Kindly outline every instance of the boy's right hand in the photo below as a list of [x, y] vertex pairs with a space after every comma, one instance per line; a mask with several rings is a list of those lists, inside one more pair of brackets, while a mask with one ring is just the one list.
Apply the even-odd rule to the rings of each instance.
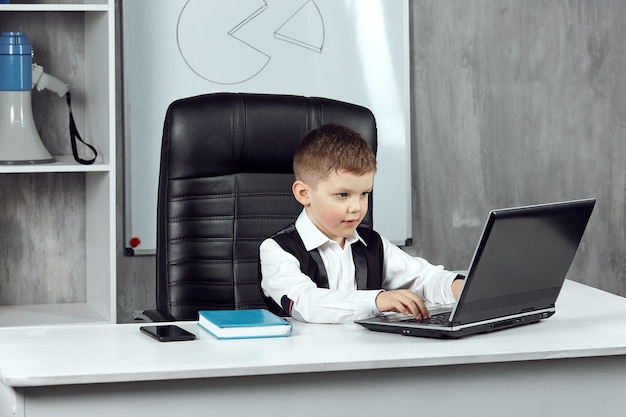
[[383, 291], [379, 292], [375, 300], [377, 309], [381, 312], [398, 312], [406, 315], [411, 314], [417, 319], [426, 319], [430, 318], [430, 313], [422, 299], [416, 295], [413, 291], [406, 289], [399, 290]]

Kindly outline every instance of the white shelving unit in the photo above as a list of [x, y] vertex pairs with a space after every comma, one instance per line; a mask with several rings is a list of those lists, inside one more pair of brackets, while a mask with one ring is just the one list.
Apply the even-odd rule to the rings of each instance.
[[[60, 181], [68, 173], [84, 177], [84, 249], [85, 259], [81, 269], [85, 270], [84, 282], [79, 283], [85, 294], [78, 300], [37, 304], [6, 304], [0, 306], [0, 326], [44, 325], [76, 323], [116, 323], [116, 263], [115, 214], [116, 206], [115, 115], [115, 0], [86, 1], [82, 2], [16, 1], [0, 6], [0, 13], [11, 12], [12, 23], [24, 18], [43, 22], [38, 30], [55, 34], [67, 29], [56, 27], [47, 27], [52, 20], [46, 14], [67, 13], [84, 24], [84, 38], [77, 41], [85, 44], [83, 67], [76, 70], [84, 75], [84, 99], [77, 105], [73, 95], [74, 112], [85, 116], [78, 128], [84, 139], [98, 149], [98, 160], [92, 165], [83, 165], [76, 163], [71, 155], [54, 155], [56, 162], [48, 164], [24, 165], [0, 165], [0, 181], [11, 181], [14, 175], [42, 175]], [[50, 204], [66, 204], [66, 201], [51, 201]], [[66, 254], [60, 253], [58, 259], [63, 259]], [[25, 276], [18, 278], [27, 280], [32, 278]], [[0, 28], [3, 32], [13, 29]], [[3, 281], [2, 286], [11, 284]], [[21, 236], [13, 236], [17, 241]], [[51, 35], [50, 43], [55, 41]], [[61, 234], [63, 230], [55, 232]]]

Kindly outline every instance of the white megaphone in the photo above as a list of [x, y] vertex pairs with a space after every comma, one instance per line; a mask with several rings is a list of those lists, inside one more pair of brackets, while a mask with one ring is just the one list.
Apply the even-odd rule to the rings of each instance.
[[61, 97], [67, 93], [69, 89], [68, 85], [44, 72], [42, 67], [32, 63], [32, 49], [27, 37], [21, 32], [3, 32], [0, 37], [0, 164], [30, 164], [54, 162], [53, 158], [43, 144], [37, 131], [34, 122], [31, 103], [31, 89], [36, 86], [38, 90], [48, 89], [55, 92]]

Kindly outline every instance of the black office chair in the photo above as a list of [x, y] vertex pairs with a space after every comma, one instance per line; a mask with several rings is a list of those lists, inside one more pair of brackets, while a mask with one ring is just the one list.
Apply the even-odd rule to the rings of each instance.
[[[177, 100], [170, 105], [166, 114], [163, 132], [159, 178], [157, 218], [157, 255], [156, 310], [137, 311], [134, 318], [154, 321], [197, 320], [197, 311], [205, 309], [240, 309], [263, 308], [267, 306], [260, 287], [258, 251], [261, 241], [295, 220], [302, 208], [290, 192], [293, 181], [292, 157], [299, 142], [309, 131], [324, 124], [333, 123], [345, 125], [360, 133], [376, 151], [377, 137], [374, 115], [367, 109], [353, 104], [327, 99], [287, 95], [216, 93]], [[371, 208], [363, 224], [372, 226]]]

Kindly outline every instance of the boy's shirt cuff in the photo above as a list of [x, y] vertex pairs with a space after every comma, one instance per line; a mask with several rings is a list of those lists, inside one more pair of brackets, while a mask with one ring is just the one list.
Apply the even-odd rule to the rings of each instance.
[[376, 306], [376, 298], [380, 292], [385, 291], [377, 289], [378, 290], [360, 290], [356, 291], [357, 295], [354, 306], [355, 306], [355, 319], [360, 319], [378, 316], [381, 314], [378, 310]]

